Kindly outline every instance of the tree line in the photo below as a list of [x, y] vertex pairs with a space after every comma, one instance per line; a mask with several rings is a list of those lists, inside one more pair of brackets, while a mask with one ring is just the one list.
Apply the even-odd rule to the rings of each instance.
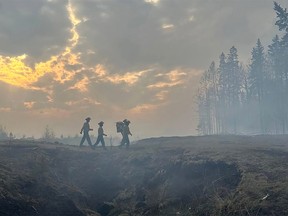
[[199, 133], [204, 135], [213, 134], [237, 134], [241, 133], [248, 134], [254, 134], [258, 133], [265, 134], [285, 134], [288, 130], [288, 14], [287, 9], [282, 7], [279, 3], [274, 2], [274, 7], [277, 17], [276, 25], [282, 35], [281, 37], [277, 35], [273, 38], [266, 53], [260, 39], [258, 39], [251, 53], [251, 60], [249, 64], [245, 65], [239, 62], [237, 50], [234, 46], [230, 49], [227, 55], [223, 53], [220, 55], [218, 66], [213, 61], [201, 77], [200, 85], [197, 96], [197, 100], [199, 119], [198, 129]]

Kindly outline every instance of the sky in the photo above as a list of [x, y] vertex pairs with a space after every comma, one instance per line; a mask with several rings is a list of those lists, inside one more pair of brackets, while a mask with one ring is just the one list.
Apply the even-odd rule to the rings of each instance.
[[[131, 120], [130, 129], [134, 139], [151, 137], [196, 135], [197, 117], [196, 95], [201, 75], [209, 66], [212, 61], [218, 61], [221, 52], [228, 53], [232, 45], [238, 49], [239, 59], [245, 63], [249, 62], [251, 51], [259, 37], [265, 47], [271, 43], [272, 38], [277, 34], [281, 35], [275, 25], [276, 17], [271, 0], [24, 0], [0, 0], [0, 124], [20, 138], [24, 134], [28, 136], [41, 137], [47, 124], [58, 136], [79, 134], [85, 118], [92, 117], [90, 124], [96, 133], [99, 121], [105, 121], [104, 130], [110, 136], [117, 136], [115, 122], [127, 119]], [[288, 5], [287, 0], [278, 1], [286, 9]]]

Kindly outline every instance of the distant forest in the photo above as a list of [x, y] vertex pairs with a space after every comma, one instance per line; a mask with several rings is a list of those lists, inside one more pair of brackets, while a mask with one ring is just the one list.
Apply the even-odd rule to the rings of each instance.
[[274, 2], [274, 9], [277, 15], [277, 20], [275, 24], [283, 36], [276, 35], [269, 46], [266, 53], [260, 39], [257, 40], [256, 44], [251, 53], [251, 62], [247, 65], [239, 64], [237, 50], [234, 45], [226, 56], [223, 52], [220, 56], [218, 67], [213, 61], [208, 69], [202, 76], [197, 96], [197, 101], [199, 117], [199, 124], [197, 129], [201, 135], [218, 134], [284, 134], [288, 132], [288, 16], [287, 9], [282, 7], [278, 3]]

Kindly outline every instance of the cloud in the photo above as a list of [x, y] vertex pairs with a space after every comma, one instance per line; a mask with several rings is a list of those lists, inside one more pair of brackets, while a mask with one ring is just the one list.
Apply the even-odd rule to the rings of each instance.
[[0, 80], [1, 80], [12, 85], [16, 85], [24, 87], [27, 87], [29, 84], [37, 79], [32, 73], [32, 69], [26, 65], [24, 61], [26, 57], [25, 53], [23, 55], [15, 57], [10, 57], [0, 56], [0, 65], [1, 69], [0, 76]]
[[[77, 23], [74, 19], [73, 15], [70, 15], [71, 23], [72, 21], [73, 26], [71, 30], [72, 36], [68, 44], [60, 54], [53, 56], [51, 56], [49, 60], [44, 62], [36, 62], [34, 66], [30, 66], [25, 61], [28, 55], [24, 54], [20, 56], [12, 57], [0, 56], [0, 64], [3, 68], [0, 79], [5, 82], [16, 86], [20, 86], [25, 88], [29, 88], [33, 89], [33, 83], [37, 82], [39, 78], [46, 75], [48, 73], [54, 73], [54, 79], [62, 83], [69, 80], [73, 77], [74, 73], [65, 69], [70, 65], [74, 65], [78, 64], [77, 58], [78, 60], [77, 54], [71, 53], [72, 48], [77, 44], [78, 35], [74, 28]], [[69, 13], [73, 13], [72, 9], [68, 5], [67, 10], [68, 8]]]
[[[107, 81], [108, 81], [115, 84], [124, 83], [128, 84], [129, 85], [133, 85], [138, 82], [141, 77], [145, 74], [153, 70], [151, 69], [147, 69], [147, 70], [132, 72], [128, 72], [122, 75], [117, 74], [108, 76], [106, 77]], [[103, 81], [105, 81], [104, 79]]]
[[157, 77], [164, 77], [164, 80], [167, 80], [165, 81], [161, 81], [147, 86], [148, 89], [163, 88], [168, 88], [180, 85], [184, 83], [187, 75], [188, 74], [179, 70], [174, 70], [166, 74], [158, 74]]
[[79, 105], [83, 107], [83, 106], [86, 107], [90, 107], [91, 105], [95, 106], [96, 104], [96, 106], [101, 104], [100, 102], [93, 100], [95, 99], [87, 98], [83, 98], [83, 99], [76, 101], [68, 101], [65, 103], [69, 106], [72, 106]]
[[157, 3], [161, 0], [145, 0], [145, 2], [157, 5]]
[[[178, 127], [169, 125], [167, 116], [172, 117], [174, 122], [181, 126], [180, 132], [191, 126], [187, 119], [196, 119], [190, 112], [200, 75], [209, 65], [211, 61], [216, 60], [222, 51], [227, 52], [233, 44], [238, 48], [240, 58], [247, 59], [258, 37], [267, 42], [272, 39], [275, 16], [272, 2], [268, 0], [254, 1], [245, 0], [241, 1], [189, 0], [122, 0], [98, 0], [90, 1], [68, 0], [27, 0], [23, 1], [15, 0], [1, 1], [0, 14], [0, 91], [6, 93], [0, 95], [0, 112], [3, 119], [8, 118], [8, 113], [29, 122], [36, 116], [42, 120], [43, 124], [47, 122], [62, 125], [61, 118], [65, 118], [69, 129], [73, 130], [72, 122], [94, 112], [95, 118], [110, 119], [131, 116], [145, 126], [140, 131], [151, 131], [150, 126], [157, 121], [160, 134], [176, 132]], [[175, 112], [180, 113], [176, 118]]]
[[0, 17], [0, 28], [1, 26], [0, 37], [1, 42], [0, 49], [2, 54], [4, 53], [10, 56], [20, 56], [25, 54], [33, 58], [44, 60], [57, 53], [65, 46], [70, 33], [68, 27], [70, 23], [66, 8], [67, 2], [66, 0], [49, 2], [45, 0], [29, 0], [25, 1], [13, 0], [5, 1], [1, 0]]
[[26, 101], [25, 103], [24, 101], [24, 106], [28, 109], [32, 109], [36, 102], [34, 101]]
[[164, 29], [168, 29], [166, 30], [173, 29], [175, 26], [172, 24], [163, 24], [162, 27]]
[[11, 108], [9, 107], [0, 107], [0, 112], [10, 112], [11, 110]]
[[84, 77], [84, 78], [69, 88], [69, 89], [73, 89], [71, 90], [75, 89], [80, 91], [81, 92], [87, 92], [88, 90], [87, 85], [90, 83], [88, 77]]
[[167, 96], [169, 92], [168, 90], [161, 90], [160, 92], [156, 93], [155, 98], [156, 96], [157, 100], [162, 101], [166, 100], [168, 96]]
[[158, 109], [160, 105], [156, 104], [158, 105], [152, 104], [141, 104], [137, 105], [136, 107], [134, 107], [127, 112], [133, 115], [134, 114], [142, 114], [146, 112], [152, 111]]

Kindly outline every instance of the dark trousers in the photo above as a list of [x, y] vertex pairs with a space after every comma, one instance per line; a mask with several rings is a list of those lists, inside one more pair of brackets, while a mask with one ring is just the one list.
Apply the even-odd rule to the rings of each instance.
[[123, 135], [123, 136], [120, 146], [122, 146], [126, 144], [126, 147], [129, 147], [130, 143], [130, 141], [128, 135]]
[[105, 147], [105, 143], [104, 138], [102, 135], [98, 135], [97, 140], [95, 144], [96, 145], [98, 145], [101, 141], [102, 147]]
[[84, 132], [82, 139], [81, 140], [80, 145], [81, 147], [86, 139], [88, 143], [92, 148], [92, 145], [90, 137], [88, 132]]

